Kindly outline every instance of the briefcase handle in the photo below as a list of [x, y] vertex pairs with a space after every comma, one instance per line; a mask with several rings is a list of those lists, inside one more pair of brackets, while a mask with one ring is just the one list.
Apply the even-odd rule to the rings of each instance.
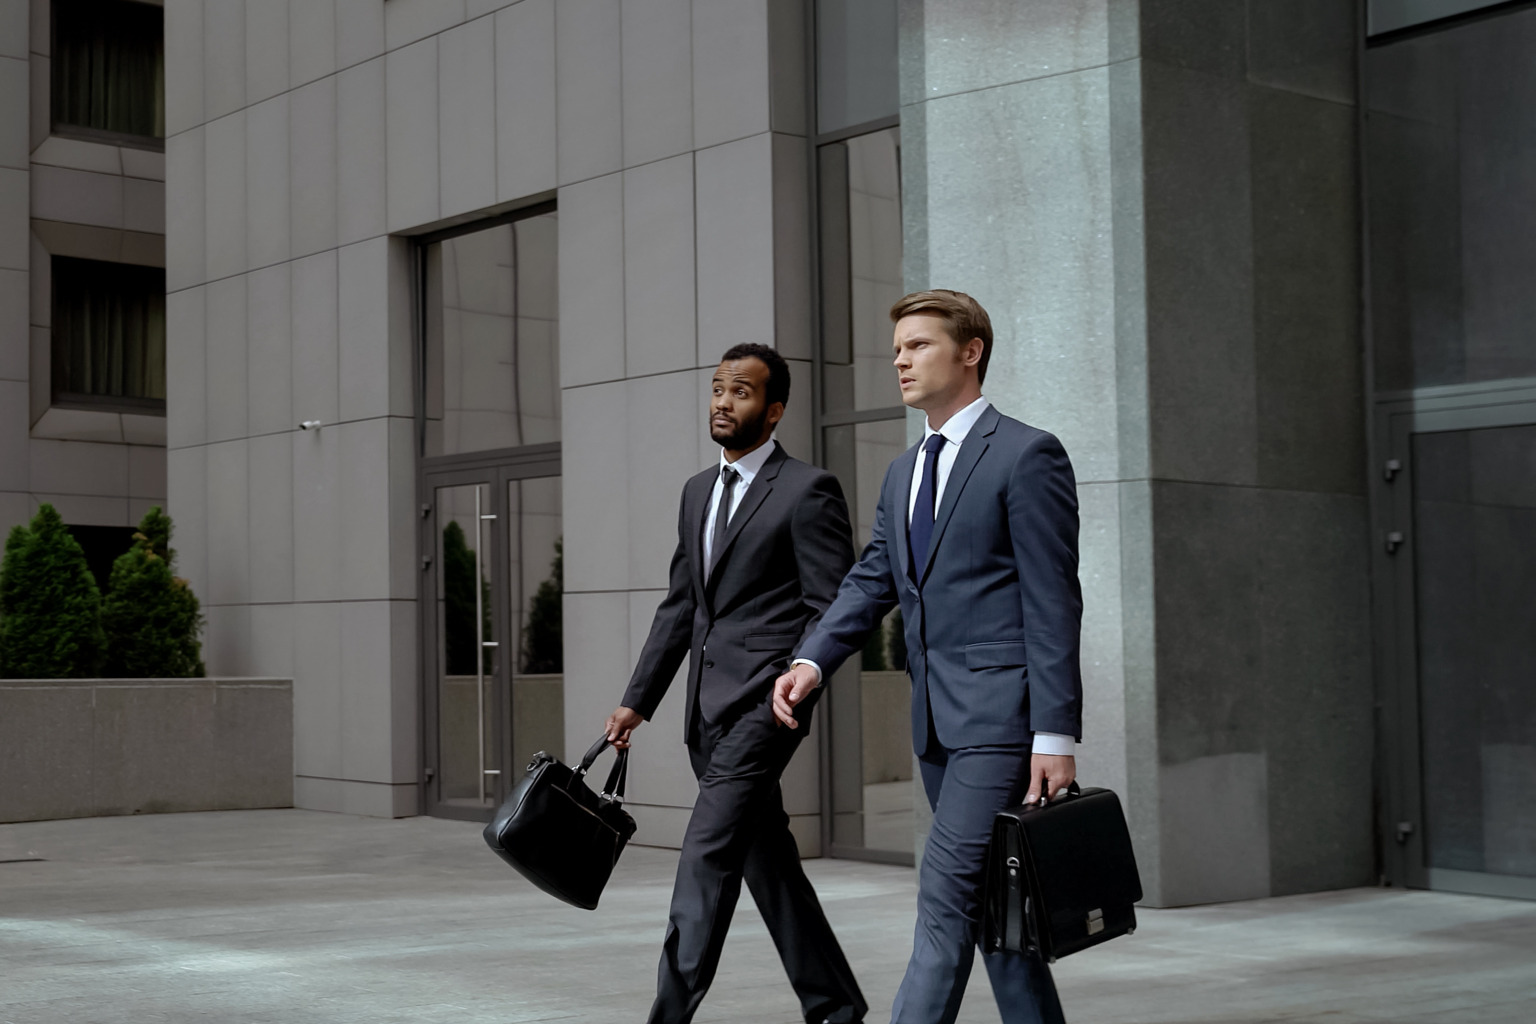
[[[1068, 798], [1081, 796], [1081, 789], [1078, 782], [1075, 780], [1069, 784], [1064, 794], [1058, 794], [1057, 800]], [[1042, 806], [1049, 802], [1047, 801], [1042, 801]]]
[[[600, 794], [600, 798], [608, 802], [623, 804], [627, 774], [628, 748], [618, 750], [616, 761]], [[588, 750], [575, 770], [573, 779], [582, 780], [586, 776], [596, 759], [610, 743], [605, 733]]]

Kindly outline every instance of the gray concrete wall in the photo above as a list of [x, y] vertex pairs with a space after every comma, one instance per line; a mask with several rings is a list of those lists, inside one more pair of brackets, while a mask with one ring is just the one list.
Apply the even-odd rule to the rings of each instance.
[[[789, 0], [313, 0], [299, 3], [170, 0], [167, 9], [167, 139], [170, 391], [169, 484], [185, 570], [206, 602], [210, 670], [293, 676], [298, 805], [383, 815], [415, 813], [421, 768], [419, 748], [411, 300], [405, 236], [554, 195], [559, 204], [560, 356], [564, 465], [566, 751], [585, 750], [618, 700], [665, 586], [682, 482], [716, 458], [702, 416], [709, 375], [723, 349], [743, 340], [775, 343], [792, 360], [796, 387], [780, 437], [792, 454], [811, 457], [810, 322], [802, 3]], [[678, 843], [696, 789], [682, 746], [680, 690], [639, 737], [629, 791], [643, 843]], [[815, 743], [807, 743], [784, 788], [806, 851], [816, 849], [819, 808]], [[324, 421], [319, 432], [296, 430], [306, 418]]]
[[286, 679], [222, 679], [148, 680], [0, 680], [0, 823], [123, 814], [288, 807], [293, 805], [292, 744], [293, 726], [292, 684]]
[[1354, 5], [1308, 0], [1267, 3], [1054, 0], [1031, 4], [906, 2], [902, 28], [903, 140], [907, 150], [907, 285], [960, 287], [989, 307], [999, 337], [986, 392], [1002, 410], [1058, 433], [1075, 461], [1081, 503], [1086, 707], [1080, 776], [1125, 793], [1150, 903], [1164, 905], [1242, 898], [1362, 883], [1371, 879], [1371, 711], [1354, 118]]
[[51, 5], [45, 0], [12, 0], [0, 16], [0, 533], [28, 520], [43, 501], [53, 504], [70, 525], [135, 526], [150, 506], [166, 504], [165, 417], [51, 406], [51, 256], [58, 255], [153, 266], [164, 266], [164, 155], [152, 150], [53, 135], [50, 102]]

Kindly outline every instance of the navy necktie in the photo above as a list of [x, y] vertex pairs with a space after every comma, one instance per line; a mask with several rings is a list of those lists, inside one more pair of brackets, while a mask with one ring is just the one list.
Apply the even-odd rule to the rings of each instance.
[[926, 455], [915, 507], [912, 512], [909, 535], [913, 578], [919, 577], [925, 564], [930, 547], [934, 524], [938, 455], [946, 440], [943, 434], [935, 433], [928, 438], [924, 445]]

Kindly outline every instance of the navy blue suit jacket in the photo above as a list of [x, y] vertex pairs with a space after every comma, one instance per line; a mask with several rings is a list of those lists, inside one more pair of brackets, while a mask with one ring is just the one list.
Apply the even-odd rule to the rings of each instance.
[[825, 682], [895, 605], [901, 605], [913, 688], [912, 723], [914, 749], [922, 756], [934, 740], [944, 748], [1028, 743], [1035, 729], [1081, 738], [1080, 630], [1082, 603], [1078, 572], [1078, 510], [1074, 476], [1068, 456], [1055, 436], [987, 408], [960, 446], [937, 512], [926, 564], [912, 567], [906, 514], [919, 445], [900, 455], [887, 471], [869, 545], [842, 582], [836, 599], [796, 655], [820, 666]]

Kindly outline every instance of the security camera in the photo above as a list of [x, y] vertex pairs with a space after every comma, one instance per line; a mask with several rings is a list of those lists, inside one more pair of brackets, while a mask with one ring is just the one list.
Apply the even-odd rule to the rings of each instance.
[[318, 420], [305, 420], [298, 425], [301, 430], [317, 430], [322, 426], [322, 421]]

